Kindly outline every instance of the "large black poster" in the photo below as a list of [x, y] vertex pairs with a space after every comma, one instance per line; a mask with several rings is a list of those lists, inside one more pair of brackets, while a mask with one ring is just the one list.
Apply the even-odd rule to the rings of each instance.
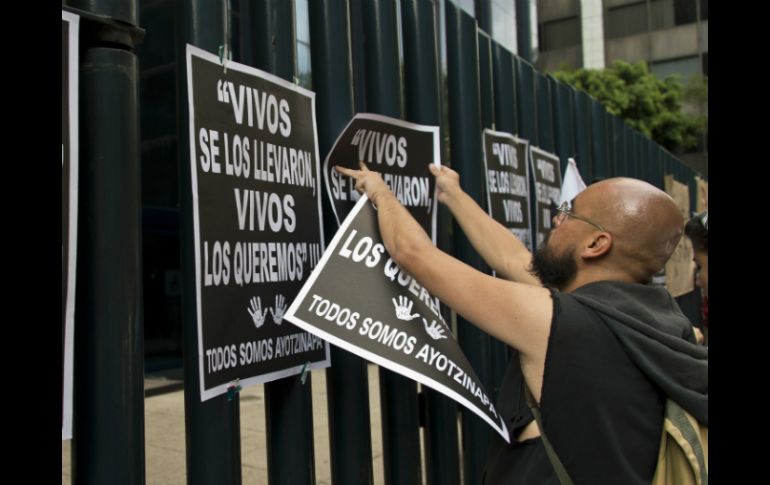
[[543, 241], [552, 225], [551, 208], [553, 204], [559, 205], [562, 181], [559, 158], [555, 155], [536, 147], [531, 147], [532, 171], [534, 175], [536, 197], [537, 201], [536, 212], [536, 249]]
[[315, 123], [314, 93], [269, 74], [235, 62], [227, 62], [226, 70], [216, 56], [188, 44], [187, 49], [191, 168], [195, 234], [197, 306], [201, 400], [224, 393], [235, 378], [245, 385], [265, 382], [298, 373], [308, 364], [308, 368], [329, 366], [329, 347], [322, 340], [284, 321], [284, 313], [321, 256], [323, 239], [320, 200], [320, 175]]
[[71, 439], [72, 433], [73, 344], [74, 328], [77, 241], [78, 187], [78, 122], [79, 16], [62, 11], [62, 203], [62, 382], [62, 439]]
[[435, 180], [428, 167], [432, 163], [440, 166], [439, 127], [415, 124], [398, 119], [370, 113], [358, 113], [350, 122], [339, 136], [324, 162], [323, 168], [327, 189], [338, 223], [345, 218], [360, 197], [355, 188], [355, 180], [334, 170], [334, 166], [359, 169], [359, 161], [364, 161], [370, 170], [380, 172], [386, 184], [435, 242], [436, 209], [435, 190]]
[[528, 174], [528, 141], [520, 139], [508, 133], [485, 129], [483, 133], [485, 173], [487, 185], [488, 211], [489, 215], [508, 229], [521, 240], [526, 247], [532, 250], [532, 230], [530, 222], [530, 204]]
[[440, 302], [392, 260], [386, 251], [380, 237], [375, 209], [364, 195], [345, 219], [316, 268], [287, 312], [286, 319], [342, 348], [441, 392], [471, 410], [509, 442], [508, 429], [440, 313]]

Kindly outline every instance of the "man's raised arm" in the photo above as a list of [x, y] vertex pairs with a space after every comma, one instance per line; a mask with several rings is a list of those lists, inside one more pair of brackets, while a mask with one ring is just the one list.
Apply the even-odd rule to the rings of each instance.
[[468, 238], [472, 245], [485, 261], [500, 277], [513, 281], [540, 286], [540, 280], [528, 272], [532, 255], [520, 240], [501, 224], [488, 215], [460, 186], [459, 173], [447, 167], [430, 164], [430, 172], [435, 176], [438, 190], [438, 200], [447, 206]]

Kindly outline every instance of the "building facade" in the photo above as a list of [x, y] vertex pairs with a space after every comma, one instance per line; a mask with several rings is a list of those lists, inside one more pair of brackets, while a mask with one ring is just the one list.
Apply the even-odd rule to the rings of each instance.
[[[694, 76], [708, 76], [708, 0], [542, 0], [537, 2], [538, 51], [535, 64], [539, 71], [582, 68], [603, 69], [618, 60], [634, 63], [645, 60], [651, 72], [661, 78], [671, 75], [679, 75], [684, 84]], [[708, 160], [707, 139], [703, 139], [698, 152], [680, 155], [683, 160], [704, 175], [708, 175]]]

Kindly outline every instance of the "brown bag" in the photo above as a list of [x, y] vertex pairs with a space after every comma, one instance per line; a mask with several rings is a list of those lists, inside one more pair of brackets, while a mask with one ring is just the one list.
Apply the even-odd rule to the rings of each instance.
[[671, 399], [667, 399], [661, 442], [655, 474], [652, 481], [652, 485], [708, 485], [708, 427], [700, 423]]

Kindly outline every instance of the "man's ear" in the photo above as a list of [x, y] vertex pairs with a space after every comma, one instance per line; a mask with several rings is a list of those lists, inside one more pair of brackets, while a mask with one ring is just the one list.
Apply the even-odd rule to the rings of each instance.
[[591, 236], [591, 238], [583, 249], [581, 257], [588, 259], [596, 258], [608, 253], [612, 246], [613, 241], [611, 233], [604, 231], [599, 232], [594, 232]]

